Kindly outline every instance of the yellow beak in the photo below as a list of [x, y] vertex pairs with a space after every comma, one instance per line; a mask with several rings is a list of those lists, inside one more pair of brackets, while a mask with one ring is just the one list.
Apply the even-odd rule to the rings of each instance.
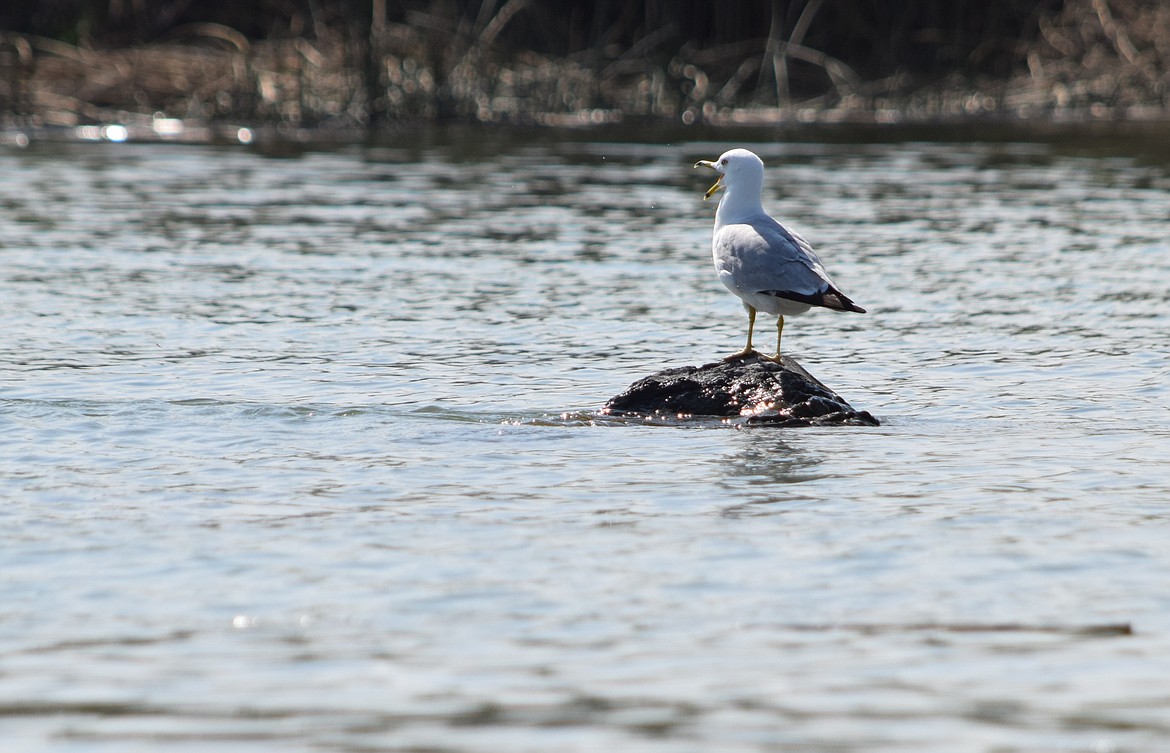
[[[715, 183], [708, 189], [704, 195], [704, 201], [712, 197], [715, 193], [724, 188], [722, 181], [724, 176], [720, 174]], [[711, 161], [699, 160], [693, 167], [703, 166], [712, 169], [718, 169], [715, 163]]]

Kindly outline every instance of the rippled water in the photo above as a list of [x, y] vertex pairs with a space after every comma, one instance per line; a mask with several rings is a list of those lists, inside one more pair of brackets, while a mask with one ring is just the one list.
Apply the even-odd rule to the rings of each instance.
[[[128, 145], [44, 146], [0, 153], [0, 739], [13, 751], [920, 751], [1162, 751], [1170, 749], [1170, 345], [1170, 162], [1155, 153], [1042, 143], [637, 143], [593, 135], [456, 131], [395, 147], [355, 147], [274, 157], [233, 149]], [[707, 250], [713, 206], [700, 200], [710, 178], [689, 167], [733, 145], [751, 146], [769, 163], [765, 206], [813, 240], [840, 286], [871, 313], [861, 316], [816, 312], [789, 321], [784, 344], [809, 370], [884, 425], [875, 429], [743, 429], [597, 422], [592, 412], [634, 380], [666, 366], [703, 363], [741, 347], [746, 317], [715, 279]]]

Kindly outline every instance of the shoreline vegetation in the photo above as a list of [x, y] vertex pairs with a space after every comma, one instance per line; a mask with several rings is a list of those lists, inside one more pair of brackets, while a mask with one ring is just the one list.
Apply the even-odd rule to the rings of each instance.
[[1166, 122], [1170, 113], [1170, 4], [1157, 0], [1050, 0], [1038, 2], [943, 0], [891, 4], [846, 0], [772, 0], [741, 3], [523, 0], [286, 0], [282, 2], [159, 0], [18, 0], [0, 13], [0, 130], [9, 141], [57, 132], [95, 138], [205, 140], [244, 137], [254, 128], [286, 133], [304, 129], [353, 134], [431, 123], [591, 126], [624, 122], [692, 125], [915, 124], [980, 121], [1046, 122]]

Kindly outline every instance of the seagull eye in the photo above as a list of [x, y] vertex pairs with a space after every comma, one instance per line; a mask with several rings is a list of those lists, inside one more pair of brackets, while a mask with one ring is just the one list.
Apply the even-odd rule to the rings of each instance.
[[725, 158], [721, 160], [721, 164], [725, 166], [728, 164], [728, 159]]

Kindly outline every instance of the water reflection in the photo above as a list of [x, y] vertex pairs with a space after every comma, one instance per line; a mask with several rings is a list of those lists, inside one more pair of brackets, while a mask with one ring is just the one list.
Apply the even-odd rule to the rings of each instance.
[[807, 429], [750, 428], [737, 433], [733, 451], [725, 454], [721, 462], [723, 497], [738, 500], [735, 504], [720, 506], [720, 515], [731, 518], [774, 515], [781, 515], [818, 500], [819, 494], [814, 488], [801, 486], [824, 477], [823, 454], [799, 438]]

